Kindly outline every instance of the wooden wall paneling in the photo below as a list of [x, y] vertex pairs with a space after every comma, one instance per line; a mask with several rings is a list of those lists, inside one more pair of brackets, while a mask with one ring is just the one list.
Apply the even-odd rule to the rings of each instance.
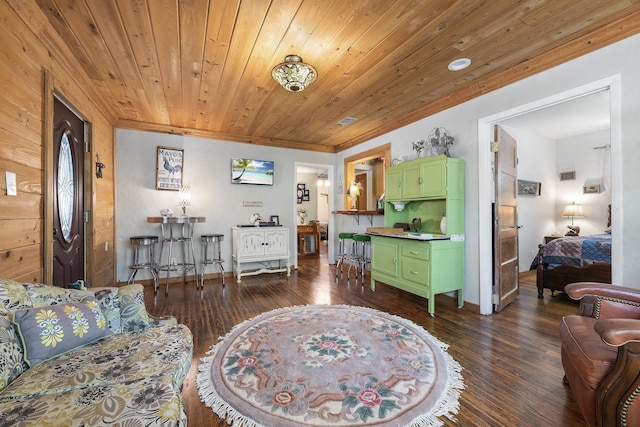
[[[115, 174], [114, 131], [112, 126], [100, 122], [92, 127], [93, 133], [91, 156], [92, 202], [92, 216], [91, 221], [92, 233], [92, 286], [112, 286], [115, 282], [115, 212], [115, 197], [114, 180]], [[95, 166], [96, 154], [100, 155], [101, 162], [107, 166], [103, 170], [103, 178], [97, 179], [95, 175]], [[105, 242], [109, 247], [105, 252]]]
[[[0, 157], [0, 171], [2, 174], [0, 181], [0, 192], [7, 194], [6, 193], [6, 181], [4, 178], [4, 171], [12, 172], [16, 174], [17, 191], [21, 193], [42, 194], [42, 171], [39, 167], [38, 169], [15, 162], [7, 158]], [[10, 137], [7, 141], [11, 141]]]
[[[52, 224], [50, 198], [45, 196], [52, 193], [52, 184], [45, 173], [52, 169], [52, 110], [54, 89], [93, 125], [92, 146], [97, 147], [108, 164], [113, 157], [113, 122], [109, 117], [114, 117], [112, 103], [95, 96], [95, 88], [101, 82], [90, 80], [80, 66], [78, 61], [51, 26], [33, 0], [10, 0], [0, 3], [0, 21], [5, 29], [0, 35], [0, 80], [9, 83], [0, 104], [0, 171], [9, 170], [17, 172], [18, 182], [18, 197], [4, 197], [0, 218], [2, 276], [24, 281], [51, 282], [50, 265], [44, 266], [51, 253], [51, 242]], [[96, 222], [90, 225], [88, 232], [88, 278], [94, 273], [103, 284], [112, 284], [115, 273], [113, 245], [114, 233], [114, 193], [112, 168], [98, 186], [90, 179], [86, 182], [91, 186], [90, 207], [93, 203], [94, 194], [98, 205]], [[95, 176], [93, 152], [87, 155], [87, 176]], [[101, 230], [99, 242], [93, 237], [98, 226]], [[109, 241], [110, 251], [104, 252], [104, 241]], [[16, 15], [10, 4], [20, 12], [20, 18]], [[29, 16], [25, 22], [21, 16]]]
[[40, 261], [42, 256], [42, 250], [41, 245], [35, 244], [0, 252], [0, 271], [2, 271], [2, 278], [12, 278], [19, 277], [26, 274], [28, 275], [35, 274], [36, 271], [41, 271], [41, 265]]
[[0, 251], [11, 250], [11, 249], [40, 244], [42, 240], [42, 220], [38, 218], [28, 219], [17, 219], [0, 221], [0, 234], [2, 237], [0, 240]]

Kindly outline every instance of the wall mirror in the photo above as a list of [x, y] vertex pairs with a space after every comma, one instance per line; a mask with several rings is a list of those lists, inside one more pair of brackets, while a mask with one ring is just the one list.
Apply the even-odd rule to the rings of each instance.
[[390, 163], [391, 155], [391, 142], [363, 152], [355, 154], [344, 159], [344, 174], [345, 178], [344, 187], [344, 207], [351, 206], [351, 197], [347, 194], [351, 182], [360, 182], [362, 188], [361, 194], [357, 199], [357, 210], [376, 210], [377, 206], [377, 201], [384, 192], [385, 172]]

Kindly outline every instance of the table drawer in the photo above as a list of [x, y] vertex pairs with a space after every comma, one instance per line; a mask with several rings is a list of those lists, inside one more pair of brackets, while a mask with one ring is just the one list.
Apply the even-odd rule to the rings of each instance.
[[404, 257], [408, 257], [422, 260], [427, 261], [429, 260], [429, 244], [409, 244], [405, 243], [402, 248], [402, 254]]
[[402, 262], [402, 278], [425, 286], [428, 287], [428, 283], [429, 265], [427, 262], [421, 260], [406, 258], [404, 258]]

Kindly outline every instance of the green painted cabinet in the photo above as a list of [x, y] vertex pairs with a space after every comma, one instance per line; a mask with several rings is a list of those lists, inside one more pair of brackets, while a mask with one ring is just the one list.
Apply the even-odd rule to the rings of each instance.
[[464, 181], [463, 164], [462, 160], [450, 158], [443, 156], [428, 158], [423, 158], [401, 163], [388, 169], [386, 174], [385, 201], [403, 201], [430, 198], [437, 198], [454, 197], [463, 192]]
[[[385, 202], [385, 227], [392, 227], [399, 223], [410, 223], [419, 218], [421, 226], [420, 233], [439, 235], [437, 240], [418, 240], [406, 237], [372, 235], [371, 285], [375, 290], [375, 282], [379, 281], [428, 299], [428, 311], [432, 316], [435, 311], [435, 295], [439, 293], [457, 291], [459, 307], [463, 305], [464, 267], [464, 164], [462, 160], [440, 156], [431, 158], [423, 158], [401, 163], [388, 169], [386, 173]], [[446, 216], [446, 231], [441, 233], [442, 215]], [[402, 210], [397, 210], [394, 202], [404, 202]]]
[[377, 236], [371, 236], [372, 251], [371, 272], [371, 285], [374, 290], [376, 280], [428, 299], [428, 313], [433, 316], [435, 312], [435, 295], [444, 292], [457, 291], [458, 305], [462, 306], [464, 301], [463, 294], [464, 243], [445, 240], [419, 241], [395, 237]]

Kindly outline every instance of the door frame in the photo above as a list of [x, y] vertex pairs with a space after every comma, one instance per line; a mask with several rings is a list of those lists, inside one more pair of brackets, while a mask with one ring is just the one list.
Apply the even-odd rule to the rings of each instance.
[[328, 210], [329, 208], [327, 241], [328, 249], [327, 257], [329, 263], [333, 260], [334, 252], [333, 237], [335, 233], [334, 217], [331, 213], [334, 209], [334, 196], [336, 185], [334, 177], [334, 165], [303, 162], [295, 161], [293, 171], [293, 181], [292, 195], [293, 193], [292, 209], [293, 227], [291, 232], [294, 245], [290, 246], [291, 252], [294, 256], [293, 268], [297, 270], [298, 266], [297, 235], [297, 200], [295, 196], [297, 189], [297, 176], [299, 167], [306, 167], [327, 170], [330, 184], [328, 192]]
[[[492, 175], [492, 154], [489, 147], [493, 139], [493, 125], [500, 124], [501, 121], [561, 103], [576, 98], [609, 89], [610, 99], [611, 165], [620, 164], [622, 160], [621, 149], [621, 80], [619, 74], [606, 78], [513, 108], [478, 120], [478, 181], [479, 283], [479, 306], [481, 314], [488, 315], [493, 312], [492, 295], [493, 274], [492, 269], [493, 263], [492, 258], [493, 252], [485, 249], [492, 246], [492, 226], [486, 226], [492, 223], [493, 182]], [[612, 223], [622, 224], [622, 177], [621, 168], [611, 167], [611, 185]], [[623, 259], [621, 227], [612, 227], [612, 282], [621, 283]]]
[[65, 97], [54, 88], [54, 81], [49, 72], [45, 72], [44, 79], [45, 83], [44, 98], [44, 121], [43, 128], [44, 150], [44, 185], [43, 204], [44, 210], [43, 215], [44, 219], [43, 230], [43, 283], [53, 284], [53, 199], [54, 183], [52, 177], [52, 173], [54, 166], [54, 155], [53, 151], [54, 145], [53, 136], [54, 114], [54, 99], [56, 98], [84, 122], [84, 139], [89, 145], [89, 150], [85, 152], [83, 169], [84, 177], [84, 189], [83, 193], [84, 203], [84, 211], [89, 212], [89, 221], [84, 223], [84, 280], [90, 282], [92, 275], [91, 268], [93, 257], [93, 234], [91, 213], [93, 212], [93, 204], [92, 191], [94, 184], [91, 165], [92, 151], [91, 124]]

